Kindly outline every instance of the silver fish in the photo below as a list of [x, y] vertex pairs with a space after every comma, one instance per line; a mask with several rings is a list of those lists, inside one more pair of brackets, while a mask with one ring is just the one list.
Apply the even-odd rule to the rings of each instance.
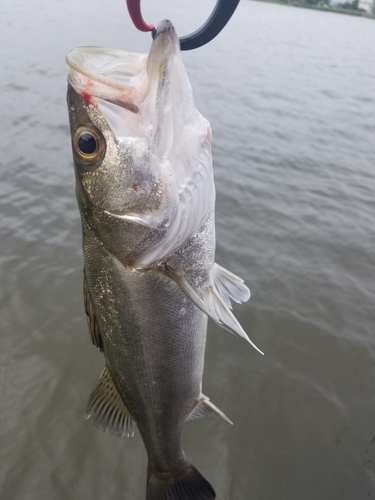
[[195, 108], [192, 91], [180, 54], [178, 38], [170, 21], [165, 20], [159, 25], [148, 56], [97, 47], [80, 47], [69, 53], [68, 102], [76, 180], [76, 193], [82, 221], [83, 237], [85, 307], [93, 343], [105, 354], [106, 366], [89, 400], [86, 415], [97, 427], [122, 437], [133, 435], [136, 422], [148, 453], [147, 500], [208, 500], [216, 497], [213, 488], [187, 460], [182, 449], [181, 436], [183, 423], [187, 420], [212, 415], [231, 422], [201, 391], [208, 316], [235, 335], [249, 339], [231, 311], [231, 300], [242, 302], [248, 300], [250, 292], [241, 279], [214, 263], [215, 245], [214, 209], [215, 195], [212, 166], [210, 124]]

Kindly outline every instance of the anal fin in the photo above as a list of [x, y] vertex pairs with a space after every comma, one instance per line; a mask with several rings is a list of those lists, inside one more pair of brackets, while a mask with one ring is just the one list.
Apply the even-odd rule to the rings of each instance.
[[229, 418], [210, 401], [208, 397], [207, 397], [202, 394], [197, 403], [195, 407], [187, 419], [189, 420], [206, 417], [213, 417], [220, 418], [224, 420], [233, 426], [233, 424]]
[[132, 437], [134, 434], [134, 421], [127, 407], [119, 393], [111, 374], [107, 367], [105, 367], [93, 392], [90, 397], [85, 414], [86, 419], [92, 418], [93, 425], [101, 430], [106, 431], [119, 437]]

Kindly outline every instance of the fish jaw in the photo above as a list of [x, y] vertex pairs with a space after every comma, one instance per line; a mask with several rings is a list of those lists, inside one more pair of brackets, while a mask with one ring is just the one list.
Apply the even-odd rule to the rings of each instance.
[[141, 115], [153, 125], [149, 128], [150, 148], [159, 161], [168, 161], [173, 169], [178, 197], [178, 202], [164, 239], [149, 252], [145, 254], [139, 259], [138, 264], [147, 266], [163, 260], [184, 245], [204, 224], [215, 201], [215, 190], [213, 177], [211, 147], [211, 130], [209, 122], [199, 113], [195, 106], [191, 85], [184, 66], [176, 33], [171, 22], [167, 20], [159, 23], [147, 60], [146, 66], [149, 82], [148, 91], [140, 107]]
[[[82, 47], [74, 50], [66, 57], [70, 67], [69, 82], [79, 96], [92, 121], [103, 121], [110, 132], [111, 138], [119, 152], [132, 156], [135, 170], [141, 155], [133, 154], [132, 149], [142, 144], [147, 155], [152, 175], [160, 180], [150, 197], [162, 197], [158, 208], [145, 212], [141, 208], [119, 210], [106, 207], [106, 212], [118, 218], [165, 231], [164, 237], [148, 250], [138, 255], [137, 265], [150, 266], [162, 261], [185, 244], [191, 236], [197, 233], [206, 219], [215, 199], [215, 191], [213, 179], [211, 148], [211, 131], [209, 123], [196, 109], [191, 86], [180, 53], [178, 38], [171, 22], [163, 20], [159, 25], [148, 56], [95, 47]], [[131, 185], [141, 194], [142, 188], [136, 182]], [[111, 190], [111, 199], [119, 188], [119, 184]], [[105, 206], [104, 199], [96, 201], [97, 205]], [[147, 206], [149, 197], [144, 196], [143, 201]], [[127, 192], [122, 192], [122, 197], [127, 196]]]

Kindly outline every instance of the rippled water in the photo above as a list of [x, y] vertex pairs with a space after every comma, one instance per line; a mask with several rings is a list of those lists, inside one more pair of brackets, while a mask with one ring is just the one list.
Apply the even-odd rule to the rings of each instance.
[[[252, 291], [252, 299], [235, 311], [247, 332], [266, 355], [262, 357], [248, 345], [210, 323], [203, 391], [235, 422], [233, 428], [211, 418], [186, 424], [184, 440], [186, 454], [214, 486], [220, 500], [352, 500], [375, 499], [375, 288], [374, 284], [375, 98], [375, 25], [373, 20], [243, 0], [227, 29], [207, 47], [184, 55], [200, 111], [211, 120], [217, 192], [217, 262], [245, 278]], [[82, 302], [82, 266], [80, 224], [74, 194], [74, 181], [65, 103], [66, 69], [63, 56], [76, 45], [103, 45], [141, 52], [149, 49], [150, 35], [136, 33], [127, 16], [123, 2], [2, 0], [0, 18], [1, 89], [0, 254], [1, 395], [0, 402], [0, 498], [8, 500], [111, 500], [144, 498], [146, 458], [140, 436], [124, 441], [95, 430], [83, 417], [86, 402], [103, 366], [103, 356], [90, 344]], [[150, 1], [144, 5], [145, 17], [152, 23], [169, 16], [182, 35], [196, 29], [213, 8], [214, 1]]]

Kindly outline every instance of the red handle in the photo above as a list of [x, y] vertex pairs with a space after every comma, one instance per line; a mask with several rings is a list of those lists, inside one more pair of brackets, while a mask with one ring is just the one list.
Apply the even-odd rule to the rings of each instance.
[[143, 19], [141, 12], [140, 4], [140, 0], [125, 0], [127, 1], [127, 5], [130, 16], [134, 24], [137, 29], [143, 32], [148, 32], [153, 30], [155, 26], [147, 24]]

